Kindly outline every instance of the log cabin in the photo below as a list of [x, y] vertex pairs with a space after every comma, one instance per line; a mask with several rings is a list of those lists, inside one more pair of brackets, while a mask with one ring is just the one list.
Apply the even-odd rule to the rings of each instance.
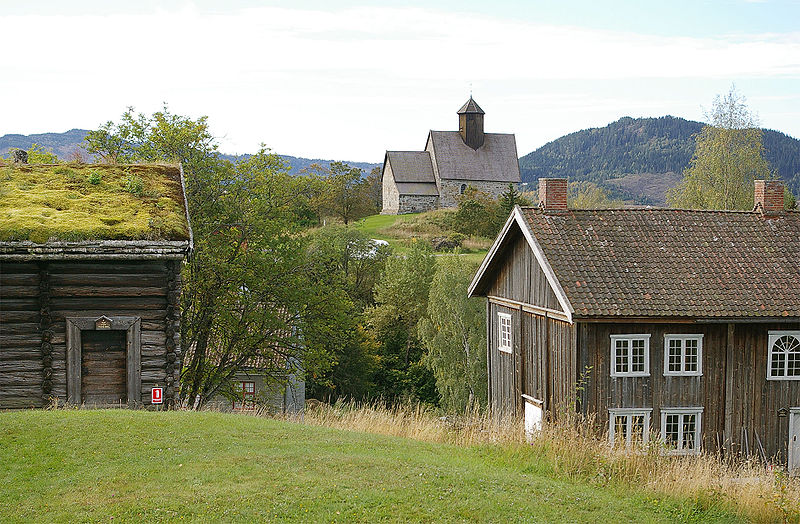
[[469, 295], [487, 297], [487, 351], [490, 406], [497, 412], [521, 415], [529, 431], [541, 426], [543, 416], [557, 418], [564, 409], [592, 416], [613, 445], [629, 446], [638, 442], [656, 441], [672, 454], [691, 454], [704, 450], [758, 455], [765, 460], [785, 463], [795, 472], [800, 463], [800, 212], [784, 209], [784, 189], [781, 181], [756, 181], [752, 211], [718, 211], [644, 208], [583, 210], [567, 207], [567, 179], [540, 179], [538, 208], [515, 208], [469, 286]]
[[0, 409], [42, 407], [55, 402], [89, 406], [138, 406], [150, 404], [152, 388], [161, 387], [166, 406], [177, 402], [181, 359], [179, 303], [182, 261], [192, 248], [192, 237], [180, 165], [92, 165], [80, 164], [34, 165], [16, 163], [0, 166]]

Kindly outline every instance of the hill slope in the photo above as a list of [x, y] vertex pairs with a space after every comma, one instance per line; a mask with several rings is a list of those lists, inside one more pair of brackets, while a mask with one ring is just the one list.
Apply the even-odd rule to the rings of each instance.
[[[532, 182], [541, 177], [568, 177], [573, 181], [588, 181], [597, 183], [624, 197], [631, 198], [647, 203], [663, 204], [665, 191], [679, 181], [694, 152], [694, 135], [702, 129], [702, 123], [671, 116], [654, 118], [637, 118], [625, 117], [602, 128], [587, 129], [566, 135], [522, 157], [520, 163], [523, 182]], [[780, 177], [786, 181], [796, 195], [800, 191], [800, 141], [777, 131], [764, 130], [765, 156]]]
[[[54, 153], [61, 159], [66, 160], [77, 151], [82, 151], [81, 144], [88, 131], [83, 129], [73, 129], [63, 133], [46, 133], [26, 135], [14, 134], [8, 134], [0, 137], [0, 156], [4, 155], [12, 148], [27, 149], [35, 143]], [[315, 163], [327, 168], [333, 160], [317, 159], [311, 159], [286, 155], [280, 155], [291, 167], [290, 174], [296, 174]], [[367, 174], [375, 167], [382, 164], [362, 162], [346, 162], [349, 166], [360, 168]], [[231, 160], [249, 155], [242, 155], [238, 156], [223, 154], [223, 158]]]
[[691, 517], [693, 521], [721, 518], [732, 521], [732, 516], [698, 509], [691, 501], [668, 500], [635, 490], [563, 479], [525, 452], [489, 446], [463, 447], [301, 425], [247, 416], [216, 413], [67, 410], [0, 412], [0, 521], [42, 522], [107, 521], [244, 521], [286, 520], [307, 522], [402, 521], [670, 522]]

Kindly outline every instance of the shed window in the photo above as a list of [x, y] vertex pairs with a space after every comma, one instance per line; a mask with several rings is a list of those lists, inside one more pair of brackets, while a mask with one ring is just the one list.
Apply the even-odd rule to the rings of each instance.
[[630, 447], [632, 445], [639, 445], [646, 442], [649, 437], [650, 415], [652, 410], [648, 408], [620, 408], [609, 410], [609, 441], [611, 445]]
[[612, 361], [611, 374], [612, 377], [637, 376], [649, 376], [649, 343], [650, 335], [636, 334], [638, 335], [611, 335], [611, 363]]
[[238, 387], [236, 392], [239, 397], [233, 401], [233, 410], [252, 410], [255, 406], [255, 383], [252, 381], [243, 381], [238, 383]]
[[498, 349], [501, 351], [511, 353], [512, 351], [512, 341], [511, 337], [512, 327], [512, 318], [510, 314], [502, 313], [498, 313], [498, 323], [499, 327], [498, 334]]
[[769, 355], [768, 362], [767, 378], [774, 380], [800, 380], [800, 331], [770, 331], [768, 338]]
[[664, 352], [664, 376], [671, 376], [684, 375], [689, 376], [698, 376], [702, 375], [702, 347], [703, 335], [665, 335]]
[[662, 436], [671, 454], [692, 454], [699, 453], [700, 449], [701, 422], [702, 408], [663, 408], [661, 413]]

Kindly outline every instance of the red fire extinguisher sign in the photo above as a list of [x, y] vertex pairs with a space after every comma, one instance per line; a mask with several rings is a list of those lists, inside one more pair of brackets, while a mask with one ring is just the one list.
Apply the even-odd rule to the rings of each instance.
[[162, 404], [163, 402], [163, 388], [161, 387], [155, 387], [153, 388], [152, 389], [152, 404]]

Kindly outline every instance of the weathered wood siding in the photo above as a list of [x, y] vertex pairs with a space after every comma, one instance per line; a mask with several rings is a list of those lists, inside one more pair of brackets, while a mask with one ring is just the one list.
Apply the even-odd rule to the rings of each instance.
[[0, 408], [21, 408], [43, 406], [51, 396], [66, 402], [66, 317], [132, 316], [141, 318], [141, 365], [142, 399], [128, 399], [149, 404], [151, 387], [165, 386], [165, 399], [175, 398], [180, 370], [179, 311], [180, 277], [180, 263], [171, 261], [91, 262], [52, 261], [48, 262], [16, 263], [0, 262]]
[[[522, 394], [544, 401], [545, 409], [554, 414], [562, 405], [574, 406], [575, 369], [576, 355], [573, 340], [573, 326], [568, 323], [497, 304], [489, 301], [488, 336], [489, 397], [492, 408], [498, 413], [505, 414], [514, 413], [521, 414], [523, 406]], [[512, 353], [499, 351], [499, 326], [498, 313], [510, 314], [512, 318]]]
[[503, 261], [492, 276], [492, 283], [488, 290], [487, 295], [501, 297], [533, 305], [558, 311], [563, 311], [551, 287], [532, 250], [518, 228], [514, 226], [513, 233], [509, 234], [508, 243], [504, 250], [497, 254], [498, 259]]
[[[744, 323], [729, 324], [713, 323], [594, 323], [579, 322], [577, 332], [579, 362], [577, 373], [589, 369], [589, 376], [579, 397], [583, 413], [595, 413], [602, 430], [608, 428], [609, 408], [652, 408], [651, 434], [660, 434], [662, 408], [702, 407], [702, 436], [704, 449], [713, 450], [722, 444], [728, 451], [739, 452], [746, 446], [752, 454], [758, 450], [758, 440], [763, 444], [765, 453], [785, 461], [788, 435], [788, 416], [780, 416], [779, 409], [800, 406], [800, 381], [767, 381], [768, 331], [798, 329], [798, 324]], [[611, 338], [612, 334], [650, 334], [650, 377], [611, 377]], [[670, 334], [703, 334], [702, 376], [664, 376], [664, 336]]]

